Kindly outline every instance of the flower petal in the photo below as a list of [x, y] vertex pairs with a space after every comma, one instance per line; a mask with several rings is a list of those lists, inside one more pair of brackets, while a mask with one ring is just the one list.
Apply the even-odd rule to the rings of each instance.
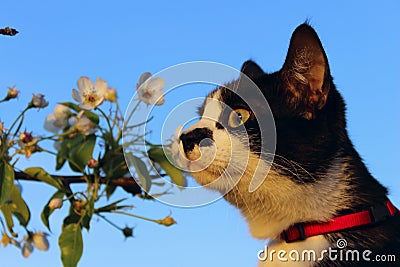
[[103, 80], [103, 79], [99, 77], [96, 81], [94, 87], [99, 97], [104, 96], [105, 93], [107, 89], [107, 82]]
[[105, 98], [104, 99], [104, 95], [102, 96], [94, 103], [93, 102], [93, 107], [96, 107], [102, 104], [103, 103]]
[[153, 98], [153, 103], [156, 105], [161, 105], [165, 103], [164, 95], [162, 91], [159, 91], [155, 93], [154, 94], [152, 98]]
[[70, 111], [69, 107], [68, 107], [64, 105], [59, 104], [57, 105], [56, 105], [54, 109], [54, 113], [56, 117], [61, 116], [65, 116], [65, 115], [70, 113]]
[[69, 125], [74, 126], [76, 123], [78, 119], [76, 116], [72, 116], [74, 117], [70, 117], [68, 120], [68, 123]]
[[24, 258], [28, 258], [31, 254], [32, 253], [34, 248], [32, 243], [27, 241], [26, 241], [23, 246], [23, 247], [21, 251]]
[[57, 121], [59, 121], [59, 123], [63, 124], [63, 121], [66, 121], [68, 117], [69, 117], [71, 113], [69, 108], [66, 106], [59, 104], [60, 105], [55, 106], [54, 111], [54, 115]]
[[73, 89], [72, 92], [72, 97], [75, 101], [80, 102], [82, 102], [82, 99], [80, 93], [75, 89]]
[[82, 76], [78, 79], [77, 84], [77, 86], [80, 92], [90, 91], [93, 87], [92, 81], [87, 77], [86, 76]]
[[158, 91], [163, 90], [161, 89], [165, 86], [165, 82], [164, 79], [157, 77], [153, 78], [152, 77], [148, 84], [148, 87], [151, 88], [152, 92], [154, 89], [154, 91]]
[[58, 133], [60, 129], [54, 125], [54, 123], [56, 120], [56, 118], [54, 114], [50, 114], [46, 116], [45, 124], [44, 125], [44, 129], [50, 132], [54, 133]]
[[144, 72], [140, 77], [136, 88], [138, 88], [147, 80], [152, 76], [150, 72]]

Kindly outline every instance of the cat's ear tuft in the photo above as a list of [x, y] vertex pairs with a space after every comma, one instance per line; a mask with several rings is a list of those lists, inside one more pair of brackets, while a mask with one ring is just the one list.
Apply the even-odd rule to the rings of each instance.
[[264, 74], [264, 72], [261, 67], [257, 66], [259, 65], [254, 62], [255, 61], [249, 60], [245, 62], [244, 63], [241, 68], [241, 72], [247, 76], [252, 80]]
[[331, 79], [328, 61], [320, 40], [316, 32], [312, 27], [305, 23], [296, 28], [292, 35], [286, 59], [284, 64], [280, 72], [282, 78], [289, 93], [289, 101], [292, 106], [301, 113], [299, 114], [307, 119], [312, 119], [316, 116], [316, 111], [322, 109], [326, 103], [330, 87]]

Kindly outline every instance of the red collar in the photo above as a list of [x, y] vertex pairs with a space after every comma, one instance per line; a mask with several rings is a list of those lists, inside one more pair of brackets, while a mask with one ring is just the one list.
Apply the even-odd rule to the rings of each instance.
[[320, 222], [298, 223], [281, 232], [281, 238], [288, 242], [300, 241], [312, 236], [335, 232], [343, 230], [372, 224], [386, 220], [391, 217], [400, 212], [389, 200], [384, 204], [373, 206], [365, 210], [358, 212], [333, 218], [328, 222], [318, 223]]

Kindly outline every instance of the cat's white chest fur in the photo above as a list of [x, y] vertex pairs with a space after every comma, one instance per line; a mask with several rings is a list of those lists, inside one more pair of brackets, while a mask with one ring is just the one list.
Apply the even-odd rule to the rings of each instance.
[[[274, 240], [267, 244], [267, 247], [263, 250], [268, 254], [265, 260], [259, 262], [258, 267], [276, 267], [283, 266], [285, 267], [294, 266], [298, 267], [313, 266], [315, 262], [313, 261], [308, 261], [308, 252], [315, 253], [317, 260], [321, 255], [323, 250], [329, 248], [329, 242], [324, 236], [320, 235], [318, 236], [310, 237], [305, 240], [300, 242], [288, 243], [281, 241], [276, 241]], [[265, 254], [260, 255], [265, 258], [266, 254]], [[304, 257], [301, 255], [305, 255]]]

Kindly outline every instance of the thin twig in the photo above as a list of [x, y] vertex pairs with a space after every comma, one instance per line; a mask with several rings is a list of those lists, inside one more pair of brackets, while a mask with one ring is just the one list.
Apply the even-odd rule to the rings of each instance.
[[0, 29], [0, 33], [1, 35], [14, 36], [19, 33], [18, 32], [16, 29], [14, 29], [9, 27], [5, 27], [5, 28]]

